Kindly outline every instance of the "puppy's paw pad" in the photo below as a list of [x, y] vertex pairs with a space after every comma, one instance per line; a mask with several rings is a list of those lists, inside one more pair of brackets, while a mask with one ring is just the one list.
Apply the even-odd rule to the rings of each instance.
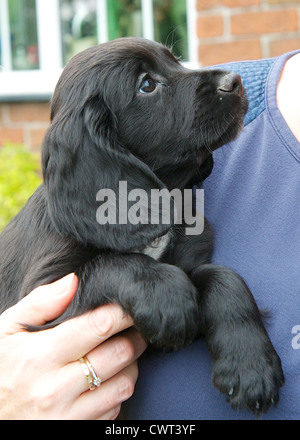
[[227, 358], [225, 361], [221, 359], [215, 362], [213, 368], [213, 383], [221, 392], [227, 396], [227, 401], [230, 402], [234, 409], [246, 408], [250, 410], [257, 416], [261, 413], [267, 412], [270, 407], [277, 405], [279, 398], [279, 389], [285, 383], [280, 360], [274, 351], [266, 356], [255, 357], [251, 356], [242, 356], [238, 359], [232, 357], [230, 363]]

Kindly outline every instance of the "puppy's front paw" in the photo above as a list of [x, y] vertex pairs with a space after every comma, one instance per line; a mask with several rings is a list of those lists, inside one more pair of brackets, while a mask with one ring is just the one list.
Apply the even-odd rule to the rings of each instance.
[[227, 395], [227, 399], [231, 404], [234, 409], [245, 408], [250, 409], [257, 417], [261, 412], [265, 413], [273, 404], [275, 407], [279, 399], [279, 389], [284, 383], [284, 377], [279, 358], [267, 336], [263, 334], [263, 339], [257, 338], [251, 338], [250, 345], [239, 346], [233, 343], [213, 364], [213, 373], [212, 377], [213, 383], [221, 392]]
[[174, 350], [181, 348], [192, 342], [198, 334], [199, 328], [199, 321], [198, 304], [197, 300], [198, 292], [184, 272], [177, 267], [165, 264], [162, 264], [160, 268], [160, 276], [157, 280], [153, 280], [152, 290], [144, 294], [139, 301], [136, 301], [132, 310], [130, 313], [133, 318], [135, 325], [146, 341], [150, 342], [154, 346], [161, 349]]

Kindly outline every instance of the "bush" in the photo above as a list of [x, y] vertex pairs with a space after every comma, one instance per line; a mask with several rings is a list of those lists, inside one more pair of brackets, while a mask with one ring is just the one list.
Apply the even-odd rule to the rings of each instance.
[[28, 151], [23, 145], [17, 145], [7, 144], [0, 149], [0, 230], [2, 230], [6, 225], [21, 209], [42, 181], [41, 175], [39, 155]]

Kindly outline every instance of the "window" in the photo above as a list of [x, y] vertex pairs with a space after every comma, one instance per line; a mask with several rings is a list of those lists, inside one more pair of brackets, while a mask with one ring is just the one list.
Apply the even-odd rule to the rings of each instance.
[[86, 0], [60, 0], [60, 10], [63, 51], [63, 63], [66, 64], [70, 57], [81, 50], [101, 42], [127, 36], [136, 36], [154, 39], [172, 47], [176, 54], [188, 61], [187, 3], [183, 0]]
[[134, 36], [139, 37], [143, 36], [142, 6], [141, 0], [107, 0], [107, 9], [108, 31], [108, 39], [111, 40], [117, 38], [128, 36]]
[[188, 45], [187, 22], [187, 17], [186, 4], [184, 1], [170, 0], [153, 0], [154, 14], [154, 39], [163, 43], [172, 48], [175, 54], [184, 60], [188, 60]]
[[0, 53], [1, 65], [8, 70], [22, 70], [39, 69], [37, 31], [36, 8], [35, 0], [11, 0], [8, 2], [2, 2], [1, 7], [0, 33], [1, 37], [1, 46]]
[[10, 0], [8, 4], [11, 45], [11, 66], [12, 70], [27, 70], [39, 68], [38, 53], [37, 32], [36, 9], [35, 0]]
[[185, 0], [152, 0], [148, 1], [136, 0], [107, 0], [108, 36], [109, 40], [121, 37], [129, 36], [145, 36], [165, 44], [172, 47], [176, 54], [184, 59], [188, 60], [187, 13]]
[[176, 55], [181, 57], [183, 61], [194, 61], [193, 56], [197, 55], [193, 45], [196, 37], [194, 30], [196, 0], [29, 0], [0, 0], [0, 100], [11, 99], [32, 99], [50, 97], [63, 67], [73, 55], [91, 46], [116, 38], [126, 36], [140, 36], [150, 39], [154, 39], [172, 47]]
[[60, 12], [61, 28], [62, 42], [63, 64], [65, 65], [70, 58], [75, 54], [85, 49], [98, 43], [97, 3], [96, 0], [87, 0], [82, 1], [74, 0], [60, 0]]

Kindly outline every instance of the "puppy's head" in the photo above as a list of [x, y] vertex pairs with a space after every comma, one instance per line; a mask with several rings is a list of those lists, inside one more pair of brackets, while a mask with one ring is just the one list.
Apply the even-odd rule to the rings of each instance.
[[151, 240], [167, 231], [168, 225], [119, 225], [110, 225], [106, 228], [96, 222], [97, 201], [96, 194], [101, 188], [108, 188], [118, 195], [119, 181], [126, 181], [128, 192], [137, 188], [143, 189], [148, 195], [152, 189], [173, 188], [183, 188], [197, 176], [201, 180], [201, 166], [209, 161], [212, 151], [234, 138], [241, 129], [248, 103], [239, 76], [218, 70], [206, 70], [192, 71], [184, 68], [165, 46], [142, 39], [124, 38], [91, 48], [73, 57], [65, 69], [58, 83], [52, 100], [51, 125], [45, 137], [42, 157], [44, 178], [48, 193], [49, 209], [53, 223], [60, 232], [73, 235], [81, 242], [111, 249], [128, 249], [128, 233], [131, 249], [138, 249], [148, 244]]

